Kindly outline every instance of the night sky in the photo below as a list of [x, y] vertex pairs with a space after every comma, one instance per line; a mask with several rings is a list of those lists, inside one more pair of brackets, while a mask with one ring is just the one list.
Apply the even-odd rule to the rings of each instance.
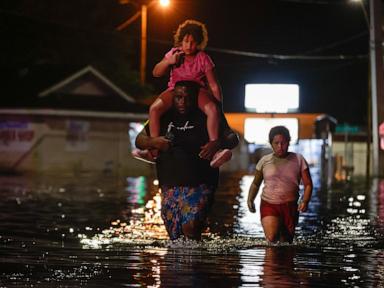
[[[300, 113], [327, 113], [336, 118], [339, 122], [365, 126], [367, 119], [368, 83], [368, 28], [361, 6], [348, 0], [252, 0], [246, 1], [202, 0], [172, 0], [171, 6], [164, 11], [154, 7], [148, 11], [148, 37], [147, 80], [157, 94], [164, 89], [168, 79], [154, 79], [149, 72], [171, 46], [174, 32], [179, 24], [187, 19], [195, 19], [206, 23], [209, 34], [208, 52], [216, 64], [216, 70], [224, 95], [224, 111], [229, 112], [243, 112], [244, 98], [244, 84], [249, 83], [295, 83], [300, 85]], [[132, 64], [121, 69], [138, 70], [140, 20], [121, 32], [114, 30], [118, 25], [135, 13], [139, 7], [132, 4], [122, 4], [117, 0], [84, 0], [50, 1], [38, 0], [18, 1], [3, 1], [0, 5], [0, 31], [2, 35], [1, 66], [18, 68], [39, 63], [75, 63], [87, 57], [71, 57], [54, 51], [58, 50], [84, 49], [82, 56], [96, 53], [99, 61], [119, 63], [124, 59]], [[252, 57], [237, 55], [238, 51], [253, 53]], [[280, 59], [280, 55], [287, 56], [288, 59]], [[347, 56], [339, 60], [340, 55]], [[86, 43], [93, 43], [90, 48]], [[63, 49], [63, 43], [68, 46]], [[116, 57], [120, 52], [121, 58]]]

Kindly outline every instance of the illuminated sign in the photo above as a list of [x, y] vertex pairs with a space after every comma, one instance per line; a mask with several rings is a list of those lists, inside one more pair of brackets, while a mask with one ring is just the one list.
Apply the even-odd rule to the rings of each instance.
[[299, 86], [296, 84], [245, 84], [245, 108], [250, 111], [261, 113], [279, 113], [294, 112], [298, 110], [299, 106]]

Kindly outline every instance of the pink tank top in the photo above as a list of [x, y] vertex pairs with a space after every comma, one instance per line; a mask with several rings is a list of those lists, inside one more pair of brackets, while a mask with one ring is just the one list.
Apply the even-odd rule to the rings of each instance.
[[[170, 73], [170, 79], [168, 83], [168, 88], [173, 90], [175, 83], [179, 81], [184, 80], [194, 81], [198, 83], [203, 87], [207, 87], [205, 75], [207, 71], [214, 68], [214, 64], [211, 58], [203, 51], [199, 51], [192, 60], [189, 59], [184, 61], [179, 67], [173, 67]], [[166, 53], [165, 58], [169, 58], [173, 54], [175, 50], [180, 48], [173, 48], [168, 52]]]

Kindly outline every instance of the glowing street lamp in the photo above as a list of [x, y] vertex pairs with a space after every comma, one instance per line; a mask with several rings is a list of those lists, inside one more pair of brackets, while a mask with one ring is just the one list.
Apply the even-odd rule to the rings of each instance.
[[[163, 7], [169, 6], [171, 0], [153, 0], [147, 5], [145, 4], [141, 5], [141, 10], [137, 12], [131, 17], [121, 24], [116, 28], [118, 31], [122, 31], [124, 29], [132, 23], [141, 16], [141, 42], [140, 65], [140, 83], [143, 85], [145, 82], [146, 60], [147, 48], [147, 9], [158, 3]], [[120, 3], [127, 3], [132, 1], [123, 1]]]
[[351, 2], [356, 3], [360, 6], [364, 15], [365, 20], [367, 24], [368, 30], [369, 28], [369, 21], [367, 12], [365, 6], [364, 2], [363, 1], [365, 0], [350, 0]]
[[164, 7], [165, 7], [169, 6], [170, 2], [169, 0], [160, 0], [160, 5]]

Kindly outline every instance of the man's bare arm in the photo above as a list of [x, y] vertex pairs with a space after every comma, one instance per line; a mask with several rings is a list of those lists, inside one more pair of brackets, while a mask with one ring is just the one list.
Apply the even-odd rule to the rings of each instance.
[[157, 149], [163, 151], [168, 150], [171, 144], [169, 140], [162, 136], [158, 137], [152, 137], [148, 136], [145, 127], [137, 136], [135, 140], [135, 144], [137, 148], [144, 150], [145, 149], [151, 150], [153, 149]]
[[234, 149], [239, 143], [239, 138], [237, 134], [234, 131], [229, 128], [226, 130], [225, 130], [221, 139], [221, 148], [230, 149]]

